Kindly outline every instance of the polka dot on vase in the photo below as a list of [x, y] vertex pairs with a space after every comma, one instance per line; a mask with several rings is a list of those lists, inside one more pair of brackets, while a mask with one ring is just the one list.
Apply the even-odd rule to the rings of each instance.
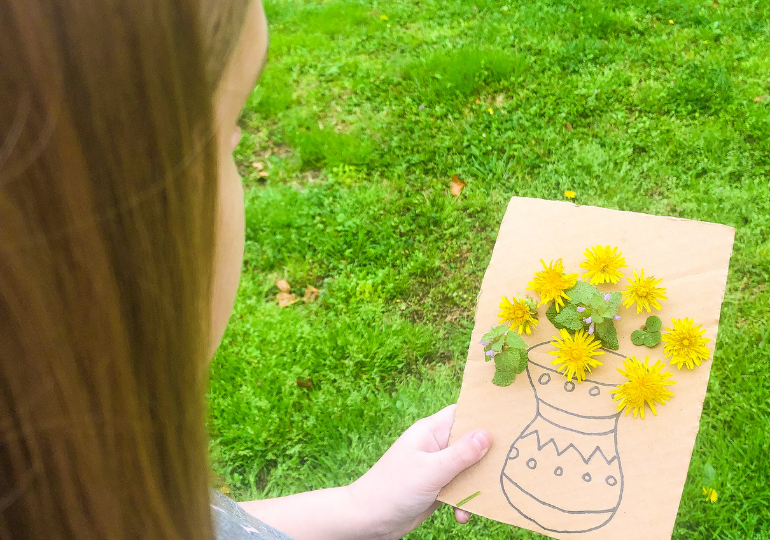
[[547, 373], [542, 373], [538, 379], [539, 384], [543, 385], [547, 385], [551, 380], [551, 376]]
[[563, 468], [560, 466], [559, 466], [554, 470], [554, 474], [557, 476], [562, 476], [563, 474]]
[[605, 482], [610, 486], [614, 486], [617, 484], [617, 480], [614, 476], [610, 475], [606, 477]]
[[600, 389], [598, 386], [594, 386], [589, 389], [589, 395], [595, 397], [600, 395]]
[[527, 467], [533, 470], [537, 467], [537, 462], [534, 458], [530, 458], [526, 463]]
[[592, 478], [590, 474], [591, 473], [585, 473], [582, 477], [582, 479], [586, 482], [591, 482]]
[[564, 390], [568, 392], [571, 392], [575, 390], [575, 383], [571, 381], [567, 381], [564, 385]]

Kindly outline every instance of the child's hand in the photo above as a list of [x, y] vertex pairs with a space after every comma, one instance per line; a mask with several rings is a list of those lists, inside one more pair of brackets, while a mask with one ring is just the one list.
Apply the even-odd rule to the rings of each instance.
[[[370, 470], [348, 488], [362, 520], [370, 519], [374, 529], [370, 538], [385, 540], [400, 538], [415, 528], [431, 515], [440, 504], [436, 499], [441, 488], [450, 482], [457, 474], [478, 461], [485, 455], [491, 444], [491, 436], [485, 429], [468, 432], [450, 446], [447, 446], [455, 410], [454, 404], [429, 417], [420, 420], [413, 425], [399, 438]], [[466, 523], [470, 516], [468, 512], [455, 508], [455, 517], [459, 523]]]
[[[417, 422], [406, 431], [368, 472], [349, 486], [295, 494], [290, 496], [239, 503], [243, 509], [260, 519], [299, 540], [388, 540], [400, 538], [421, 524], [439, 505], [436, 498], [441, 488], [462, 471], [482, 458], [490, 447], [491, 437], [486, 430], [476, 430], [466, 434], [449, 447], [447, 445], [455, 409], [454, 405]], [[454, 509], [457, 522], [466, 523], [470, 517], [467, 511]]]

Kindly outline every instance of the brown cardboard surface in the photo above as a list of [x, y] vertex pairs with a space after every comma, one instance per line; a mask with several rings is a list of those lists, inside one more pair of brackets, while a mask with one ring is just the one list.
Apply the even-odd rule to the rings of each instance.
[[[644, 540], [670, 539], [699, 424], [711, 366], [735, 229], [722, 225], [576, 205], [568, 203], [514, 197], [509, 203], [478, 299], [475, 322], [450, 442], [472, 429], [485, 428], [492, 433], [494, 443], [484, 459], [460, 475], [440, 493], [439, 500], [453, 505], [479, 490], [479, 495], [462, 506], [473, 513], [561, 539], [568, 538]], [[580, 267], [585, 249], [597, 245], [618, 246], [629, 266], [621, 270], [625, 276], [643, 268], [646, 274], [662, 279], [668, 298], [656, 313], [670, 329], [672, 319], [690, 317], [705, 328], [712, 357], [694, 370], [678, 370], [663, 357], [663, 343], [651, 349], [631, 344], [630, 332], [641, 327], [649, 314], [621, 306], [616, 324], [620, 348], [616, 355], [608, 352], [597, 358], [605, 364], [595, 369], [585, 382], [566, 385], [566, 377], [552, 370], [549, 341], [558, 333], [545, 316], [546, 304], [538, 308], [540, 322], [533, 334], [521, 336], [531, 348], [529, 368], [508, 387], [493, 386], [494, 362], [485, 362], [480, 337], [497, 324], [501, 296], [540, 298], [526, 287], [544, 262], [563, 258], [566, 273], [585, 273]], [[668, 387], [675, 396], [654, 415], [648, 410], [644, 420], [624, 413], [615, 419], [616, 405], [608, 391], [625, 379], [615, 368], [621, 367], [624, 355], [664, 361], [677, 384]], [[628, 284], [625, 277], [617, 284], [598, 285], [601, 292], [620, 291]], [[535, 434], [516, 440], [533, 429]]]

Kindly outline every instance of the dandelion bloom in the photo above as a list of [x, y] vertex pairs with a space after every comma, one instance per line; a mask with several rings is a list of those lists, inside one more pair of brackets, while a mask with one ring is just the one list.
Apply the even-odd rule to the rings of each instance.
[[639, 414], [643, 420], [645, 416], [645, 406], [649, 407], [656, 416], [655, 404], [663, 405], [674, 394], [665, 387], [676, 383], [667, 379], [673, 375], [669, 372], [660, 372], [665, 365], [658, 360], [653, 366], [649, 366], [649, 356], [645, 357], [644, 364], [633, 356], [624, 360], [624, 371], [618, 367], [618, 371], [629, 380], [613, 389], [610, 394], [615, 394], [613, 400], [620, 401], [617, 407], [619, 411], [626, 407], [626, 414], [632, 412], [635, 419]]
[[563, 299], [569, 299], [565, 292], [576, 284], [578, 274], [565, 274], [562, 259], [555, 261], [551, 261], [547, 266], [541, 258], [541, 263], [544, 270], [535, 273], [534, 279], [528, 285], [528, 289], [534, 291], [539, 295], [541, 300], [537, 305], [539, 306], [553, 300], [557, 311], [565, 305]]
[[716, 503], [718, 499], [718, 495], [716, 490], [712, 488], [708, 488], [704, 487], [705, 488], [702, 488], [703, 493], [706, 498], [706, 502], [707, 501], [711, 503]]
[[564, 192], [564, 196], [569, 199], [574, 199], [576, 196], [576, 192], [571, 190], [568, 190]]
[[553, 342], [557, 349], [548, 353], [558, 357], [550, 363], [557, 366], [557, 370], [565, 375], [569, 381], [574, 377], [579, 381], [585, 380], [586, 372], [590, 373], [593, 368], [604, 364], [593, 357], [605, 353], [599, 350], [601, 343], [582, 330], [578, 330], [573, 337], [566, 329], [560, 329], [561, 340], [554, 336]]
[[664, 353], [667, 358], [671, 358], [671, 365], [676, 364], [679, 370], [685, 365], [691, 370], [696, 366], [700, 366], [702, 361], [708, 359], [710, 353], [705, 344], [710, 340], [701, 336], [706, 332], [700, 325], [694, 325], [693, 319], [686, 318], [681, 320], [672, 319], [673, 329], [666, 328], [667, 333], [661, 337], [664, 344]]
[[623, 275], [618, 269], [627, 267], [625, 260], [617, 247], [605, 246], [597, 246], [587, 249], [584, 254], [587, 259], [579, 265], [588, 271], [582, 275], [584, 279], [590, 279], [590, 284], [595, 285], [597, 284], [610, 283], [616, 284]]
[[532, 329], [540, 322], [536, 319], [535, 304], [532, 300], [514, 298], [512, 302], [503, 296], [499, 306], [501, 310], [498, 316], [501, 323], [505, 323], [510, 325], [510, 329], [515, 331], [520, 334], [531, 334]]
[[663, 280], [644, 276], [644, 270], [642, 269], [639, 276], [635, 270], [633, 279], [626, 277], [630, 284], [623, 292], [624, 306], [628, 308], [635, 303], [637, 304], [637, 314], [644, 310], [651, 313], [651, 306], [660, 311], [661, 306], [658, 300], [667, 300], [666, 289], [657, 286]]

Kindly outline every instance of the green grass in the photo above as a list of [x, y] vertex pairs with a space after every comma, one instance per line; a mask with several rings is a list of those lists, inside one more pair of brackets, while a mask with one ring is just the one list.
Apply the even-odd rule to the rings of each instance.
[[[770, 6], [756, 0], [646, 0], [540, 0], [497, 2], [397, 1], [386, 4], [281, 0], [266, 5], [271, 27], [271, 60], [243, 115], [244, 139], [235, 154], [247, 187], [247, 249], [239, 298], [228, 332], [212, 366], [210, 434], [213, 465], [239, 498], [267, 497], [345, 483], [359, 476], [410, 423], [457, 399], [476, 296], [507, 201], [513, 195], [560, 199], [567, 188], [577, 191], [577, 203], [725, 223], [738, 229], [709, 391], [674, 534], [676, 539], [770, 539], [770, 289], [770, 99], [754, 101], [770, 93]], [[466, 527], [457, 526], [445, 508], [408, 538], [534, 538], [538, 536], [477, 517]], [[308, 284], [322, 290], [317, 302], [280, 308], [274, 302], [276, 278], [286, 278], [300, 297]], [[720, 501], [709, 505], [701, 494], [704, 472], [713, 468]], [[458, 199], [449, 195], [448, 182], [456, 172], [469, 184]], [[269, 178], [259, 178], [253, 161], [265, 163]]]

